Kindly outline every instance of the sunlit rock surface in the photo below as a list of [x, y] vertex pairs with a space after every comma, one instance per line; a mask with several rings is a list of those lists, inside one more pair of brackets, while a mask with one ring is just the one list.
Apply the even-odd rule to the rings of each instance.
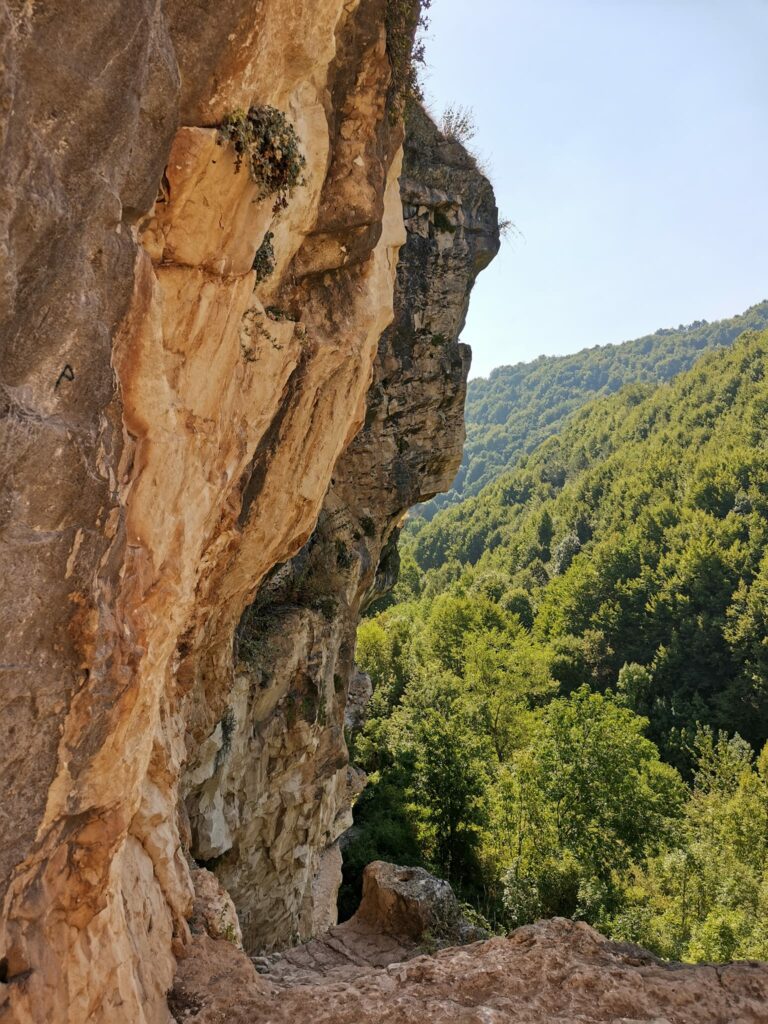
[[[378, 339], [390, 320], [398, 250], [404, 238], [398, 183], [402, 129], [385, 107], [390, 78], [382, 0], [291, 0], [224, 0], [216, 4], [142, 0], [130, 6], [54, 2], [0, 6], [3, 174], [0, 226], [2, 472], [1, 759], [5, 788], [0, 836], [2, 1007], [3, 1021], [165, 1023], [175, 957], [188, 940], [193, 894], [177, 786], [188, 753], [206, 745], [233, 701], [232, 631], [266, 572], [299, 550], [313, 530], [336, 460], [362, 424]], [[278, 216], [243, 169], [236, 175], [232, 147], [219, 146], [216, 128], [228, 111], [267, 104], [286, 112], [306, 157], [305, 181]], [[273, 232], [277, 269], [257, 287], [251, 264], [267, 229]]]
[[398, 267], [394, 322], [379, 342], [363, 427], [335, 466], [316, 530], [297, 556], [270, 576], [240, 624], [236, 681], [227, 706], [191, 760], [185, 785], [194, 856], [213, 870], [236, 901], [247, 950], [258, 952], [279, 948], [315, 935], [334, 923], [342, 863], [336, 840], [351, 825], [351, 804], [365, 782], [349, 763], [345, 729], [358, 727], [364, 716], [366, 681], [353, 664], [355, 632], [362, 607], [393, 584], [397, 570], [396, 529], [408, 507], [449, 486], [460, 462], [464, 433], [462, 418], [470, 351], [458, 341], [475, 278], [496, 253], [499, 244], [497, 212], [491, 187], [462, 146], [444, 138], [421, 109], [413, 106], [408, 119], [400, 189], [407, 236]]

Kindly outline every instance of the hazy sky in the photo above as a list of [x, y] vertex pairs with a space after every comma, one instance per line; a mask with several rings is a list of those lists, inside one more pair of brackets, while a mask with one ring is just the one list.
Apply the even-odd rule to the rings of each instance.
[[456, 102], [473, 107], [479, 132], [473, 144], [490, 167], [500, 209], [524, 236], [511, 239], [478, 281], [463, 338], [474, 348], [472, 376], [486, 375], [494, 366], [624, 340], [683, 322], [729, 316], [768, 296], [768, 0], [433, 0], [425, 90], [434, 113]]

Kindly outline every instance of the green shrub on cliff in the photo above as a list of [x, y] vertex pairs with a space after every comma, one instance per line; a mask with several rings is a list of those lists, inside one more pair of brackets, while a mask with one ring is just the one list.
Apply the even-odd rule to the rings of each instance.
[[273, 245], [273, 240], [274, 236], [273, 232], [267, 231], [263, 240], [256, 252], [253, 263], [252, 268], [256, 273], [256, 281], [259, 283], [269, 278], [274, 271], [275, 267], [275, 253]]
[[386, 0], [385, 22], [387, 51], [391, 68], [391, 78], [389, 94], [390, 109], [394, 119], [401, 115], [404, 104], [410, 99], [421, 99], [421, 91], [418, 80], [418, 67], [424, 63], [424, 43], [416, 37], [419, 28], [425, 28], [427, 24], [426, 12], [431, 5], [431, 0]]
[[286, 207], [291, 192], [296, 186], [304, 184], [303, 174], [306, 163], [297, 134], [282, 112], [270, 106], [252, 107], [247, 112], [236, 110], [225, 118], [219, 130], [220, 142], [232, 142], [236, 155], [236, 171], [239, 171], [244, 160], [253, 181], [260, 187], [260, 199], [275, 196], [274, 206], [275, 212]]

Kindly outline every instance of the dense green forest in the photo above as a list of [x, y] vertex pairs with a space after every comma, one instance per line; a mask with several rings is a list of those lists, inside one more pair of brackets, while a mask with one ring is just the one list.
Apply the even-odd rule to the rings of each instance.
[[665, 385], [634, 384], [571, 413], [560, 430], [479, 494], [442, 513], [404, 544], [401, 576], [391, 602], [359, 628], [357, 659], [376, 684], [366, 727], [354, 740], [354, 758], [369, 773], [370, 784], [355, 809], [356, 826], [345, 855], [346, 899], [351, 905], [362, 865], [374, 857], [427, 865], [444, 876], [496, 927], [505, 928], [557, 913], [588, 920], [612, 936], [637, 941], [667, 957], [693, 959], [768, 956], [768, 351], [768, 333], [747, 332], [731, 347], [703, 355], [693, 368]]
[[617, 345], [596, 346], [565, 357], [541, 357], [531, 362], [499, 367], [486, 379], [475, 379], [469, 382], [465, 415], [467, 434], [462, 465], [450, 491], [419, 507], [417, 515], [429, 520], [441, 508], [477, 493], [523, 454], [531, 452], [540, 443], [557, 432], [568, 415], [594, 398], [612, 394], [629, 383], [661, 383], [690, 368], [703, 351], [729, 346], [744, 330], [768, 328], [768, 300], [749, 308], [743, 315], [712, 323], [700, 321], [673, 329], [661, 329], [654, 334]]

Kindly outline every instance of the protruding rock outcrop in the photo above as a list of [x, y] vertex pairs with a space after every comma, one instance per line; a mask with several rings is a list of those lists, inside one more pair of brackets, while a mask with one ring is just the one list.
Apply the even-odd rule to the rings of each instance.
[[461, 145], [443, 137], [424, 112], [415, 106], [409, 114], [400, 187], [407, 233], [398, 268], [394, 322], [379, 342], [364, 424], [334, 468], [317, 527], [302, 551], [270, 576], [239, 625], [236, 679], [225, 709], [192, 758], [185, 786], [194, 857], [209, 864], [236, 901], [247, 949], [260, 952], [304, 940], [335, 923], [341, 859], [336, 840], [351, 823], [351, 804], [364, 782], [349, 764], [344, 727], [360, 721], [365, 682], [355, 671], [353, 660], [356, 627], [362, 607], [393, 584], [397, 569], [396, 536], [398, 524], [407, 508], [449, 486], [460, 462], [463, 439], [463, 409], [470, 350], [458, 342], [474, 280], [499, 249], [497, 214], [492, 188]]
[[[214, 4], [140, 0], [131, 6], [60, 3], [1, 5], [3, 197], [0, 209], [2, 508], [2, 771], [5, 785], [0, 856], [2, 1010], [10, 1021], [165, 1023], [175, 956], [188, 939], [193, 897], [177, 789], [186, 754], [208, 744], [233, 701], [232, 632], [266, 572], [297, 553], [315, 526], [334, 464], [362, 423], [378, 338], [390, 322], [397, 253], [404, 236], [398, 188], [402, 127], [387, 105], [391, 78], [384, 0], [294, 0], [287, 18], [284, 0], [227, 0]], [[303, 183], [280, 212], [219, 140], [217, 127], [229, 112], [252, 105], [284, 111], [306, 158]], [[269, 230], [275, 255], [272, 275], [258, 281], [253, 260]]]
[[351, 921], [365, 925], [382, 933], [420, 942], [427, 937], [435, 945], [462, 945], [488, 937], [487, 933], [467, 920], [449, 883], [435, 877], [422, 868], [400, 866], [376, 860], [367, 866], [364, 872], [361, 904]]

